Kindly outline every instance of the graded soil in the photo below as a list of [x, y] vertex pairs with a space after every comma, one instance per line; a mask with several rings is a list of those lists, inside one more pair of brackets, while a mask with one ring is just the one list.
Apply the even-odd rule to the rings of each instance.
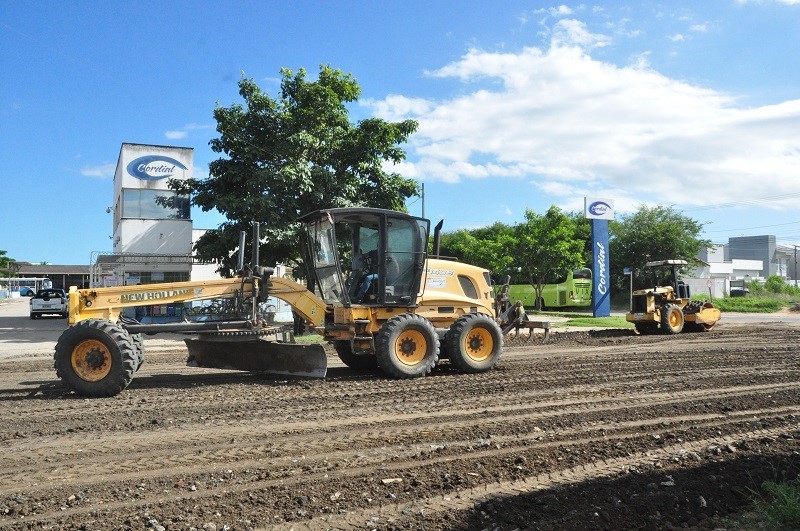
[[622, 529], [723, 528], [728, 518], [741, 517], [763, 482], [797, 478], [800, 467], [800, 330], [792, 325], [725, 325], [705, 333], [643, 336], [624, 330], [559, 333], [545, 343], [510, 338], [496, 370], [478, 375], [458, 375], [444, 360], [428, 377], [403, 381], [346, 368], [330, 350], [328, 376], [321, 380], [274, 379], [261, 375], [185, 367], [186, 354], [179, 341], [171, 347], [146, 350], [145, 362], [128, 389], [109, 399], [87, 399], [70, 394], [56, 378], [50, 357], [0, 359], [0, 529], [206, 529], [354, 529], [405, 530]]

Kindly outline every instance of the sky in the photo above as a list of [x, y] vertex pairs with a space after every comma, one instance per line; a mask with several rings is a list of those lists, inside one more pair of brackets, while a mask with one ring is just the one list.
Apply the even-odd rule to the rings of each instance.
[[[407, 160], [389, 170], [424, 183], [425, 195], [406, 202], [410, 213], [444, 221], [445, 231], [523, 221], [526, 208], [543, 214], [552, 204], [568, 211], [582, 211], [585, 197], [613, 199], [617, 220], [643, 206], [667, 205], [704, 225], [701, 236], [720, 244], [735, 236], [775, 235], [780, 244], [800, 243], [800, 0], [612, 1], [577, 3], [472, 0], [380, 2], [376, 1], [105, 1], [43, 2], [0, 0], [0, 249], [14, 260], [64, 265], [89, 265], [94, 252], [112, 252], [113, 175], [122, 142], [194, 148], [194, 177], [206, 178], [209, 163], [225, 155], [212, 152], [208, 142], [217, 137], [213, 108], [241, 103], [237, 82], [246, 75], [272, 96], [278, 95], [281, 68], [306, 69], [313, 80], [322, 64], [353, 74], [362, 88], [362, 98], [349, 107], [353, 122], [371, 117], [418, 120], [419, 128], [406, 145]], [[224, 220], [218, 213], [191, 209], [195, 228], [214, 228]]]

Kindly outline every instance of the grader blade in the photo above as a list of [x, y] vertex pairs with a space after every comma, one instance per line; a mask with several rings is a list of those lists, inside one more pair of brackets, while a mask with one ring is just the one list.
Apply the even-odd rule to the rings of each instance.
[[255, 339], [228, 341], [193, 339], [185, 339], [189, 354], [187, 365], [208, 368], [228, 369], [281, 375], [324, 378], [327, 370], [327, 357], [322, 345], [305, 345]]

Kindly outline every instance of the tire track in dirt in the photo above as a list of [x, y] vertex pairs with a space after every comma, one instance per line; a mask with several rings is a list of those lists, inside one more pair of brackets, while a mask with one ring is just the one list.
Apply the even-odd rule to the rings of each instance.
[[[709, 447], [728, 445], [738, 441], [780, 436], [787, 431], [786, 425], [776, 428], [737, 432], [668, 446], [626, 456], [584, 463], [576, 466], [554, 469], [544, 473], [508, 481], [496, 481], [465, 489], [449, 495], [440, 495], [404, 503], [364, 507], [338, 516], [324, 516], [305, 522], [294, 522], [288, 527], [278, 527], [285, 529], [315, 529], [362, 524], [377, 515], [379, 520], [397, 517], [408, 511], [432, 513], [467, 509], [480, 500], [551, 488], [593, 477], [601, 477], [620, 473], [636, 466], [668, 459], [675, 456], [682, 458], [689, 452], [699, 452]], [[378, 465], [362, 459], [358, 463], [343, 469], [327, 468], [317, 470], [307, 464], [302, 475], [288, 473], [275, 479], [253, 481], [242, 484], [226, 484], [223, 493], [230, 495], [275, 488], [292, 490], [305, 484], [330, 483], [334, 489], [337, 483], [372, 475]], [[201, 503], [204, 498], [214, 497], [219, 494], [197, 491], [176, 493], [165, 491], [146, 493], [135, 500], [116, 501], [109, 500], [95, 506], [67, 508], [61, 505], [49, 511], [45, 510], [27, 520], [26, 526], [36, 522], [44, 524], [59, 518], [72, 517], [86, 518], [88, 513], [100, 511], [111, 513], [126, 508], [145, 508], [165, 503]], [[461, 452], [456, 455], [440, 456], [433, 455], [383, 464], [380, 468], [384, 475], [395, 477], [399, 475], [413, 475], [414, 471], [457, 461], [479, 461], [517, 454], [520, 448], [501, 448], [496, 446], [488, 450]], [[534, 449], [542, 450], [547, 447], [575, 447], [598, 442], [593, 438], [573, 439], [562, 441], [548, 441]], [[628, 438], [638, 436], [631, 433]]]
[[206, 521], [238, 528], [322, 526], [435, 529], [451, 529], [453, 522], [442, 516], [471, 508], [486, 499], [516, 495], [614, 475], [623, 470], [679, 459], [682, 467], [698, 466], [687, 454], [709, 455], [709, 446], [796, 434], [800, 404], [800, 355], [796, 351], [798, 330], [774, 329], [748, 335], [725, 331], [670, 337], [593, 337], [589, 335], [544, 346], [510, 348], [497, 371], [479, 375], [455, 375], [446, 363], [429, 378], [396, 382], [334, 366], [328, 379], [320, 382], [274, 380], [239, 374], [200, 373], [182, 366], [179, 353], [156, 353], [126, 393], [107, 400], [76, 400], [48, 381], [54, 375], [16, 361], [10, 374], [0, 364], [0, 459], [0, 527], [118, 528], [144, 526], [153, 515], [170, 529], [201, 528]]
[[755, 439], [778, 436], [784, 433], [783, 428], [773, 430], [761, 430], [729, 436], [705, 439], [688, 444], [671, 445], [657, 450], [629, 457], [606, 460], [598, 463], [583, 464], [578, 466], [541, 474], [521, 480], [494, 482], [459, 492], [454, 495], [441, 495], [400, 504], [389, 504], [346, 513], [341, 515], [323, 516], [306, 521], [274, 526], [275, 530], [311, 531], [324, 528], [331, 529], [361, 528], [365, 526], [376, 526], [390, 522], [394, 525], [399, 525], [397, 519], [408, 513], [430, 514], [457, 511], [470, 509], [478, 503], [495, 497], [512, 496], [538, 490], [550, 489], [599, 477], [608, 477], [625, 472], [628, 468], [664, 459], [687, 452], [696, 452], [708, 447], [729, 445], [743, 439]]
[[[158, 431], [127, 436], [86, 434], [70, 437], [68, 443], [62, 438], [15, 446], [12, 457], [3, 460], [3, 470], [0, 474], [0, 496], [13, 493], [21, 483], [45, 487], [51, 481], [69, 482], [74, 485], [88, 484], [84, 472], [90, 466], [97, 477], [117, 476], [122, 481], [161, 475], [175, 476], [195, 472], [204, 466], [215, 467], [222, 463], [234, 463], [237, 467], [261, 465], [261, 461], [275, 455], [290, 455], [301, 444], [305, 454], [353, 447], [368, 448], [371, 444], [380, 445], [387, 440], [410, 440], [420, 432], [438, 445], [452, 445], [451, 436], [466, 429], [490, 431], [496, 424], [547, 425], [549, 419], [602, 414], [619, 416], [621, 410], [675, 404], [691, 401], [749, 395], [753, 393], [770, 394], [797, 388], [796, 384], [776, 385], [652, 394], [638, 397], [627, 396], [620, 400], [564, 400], [528, 405], [515, 404], [485, 408], [480, 411], [436, 411], [421, 419], [415, 414], [386, 417], [373, 417], [366, 426], [361, 418], [342, 419], [324, 424], [326, 430], [335, 430], [335, 434], [320, 433], [318, 421], [260, 426], [251, 422], [232, 427], [227, 425], [223, 433], [209, 436], [205, 429]], [[257, 432], [261, 441], [251, 445], [244, 440], [233, 446], [228, 443], [232, 438]], [[658, 417], [655, 422], [670, 424], [685, 422], [698, 416]], [[562, 432], [569, 438], [585, 428], [574, 431], [548, 431], [548, 437], [560, 439]], [[174, 454], [174, 447], [190, 448], [195, 443], [192, 457]], [[626, 423], [615, 423], [605, 428], [608, 435], [624, 428]], [[115, 452], [120, 446], [135, 449], [120, 459]], [[281, 442], [265, 444], [270, 435], [281, 435]], [[709, 416], [736, 419], [735, 415], [724, 416], [718, 414]], [[797, 408], [789, 408], [788, 414], [798, 413]], [[54, 465], [41, 465], [56, 460]]]
[[[145, 402], [135, 402], [132, 392], [126, 399], [112, 399], [108, 401], [85, 401], [77, 413], [71, 404], [37, 408], [12, 407], [0, 413], [0, 422], [12, 416], [16, 423], [22, 425], [26, 420], [37, 424], [46, 418], [58, 419], [68, 412], [73, 416], [80, 415], [87, 420], [115, 414], [117, 409], [123, 409], [127, 417], [133, 410], [138, 416], [163, 412], [165, 404], [170, 406], [171, 416], [177, 419], [194, 418], [201, 416], [208, 419], [215, 415], [208, 412], [207, 400], [222, 392], [211, 389], [193, 399], [194, 404], [175, 404], [176, 395], [162, 396], [156, 400], [149, 399]], [[589, 385], [599, 389], [599, 393], [613, 393], [615, 388], [626, 386], [640, 386], [650, 384], [662, 377], [667, 377], [676, 384], [707, 377], [724, 377], [735, 375], [743, 379], [752, 376], [766, 378], [781, 374], [790, 378], [796, 375], [800, 370], [786, 371], [786, 358], [778, 358], [749, 368], [737, 367], [718, 367], [702, 370], [689, 368], [661, 373], [648, 370], [637, 372], [614, 370], [615, 380]], [[412, 389], [416, 396], [415, 400], [419, 407], [425, 409], [429, 404], [439, 402], [441, 391], [424, 386]], [[558, 385], [565, 379], [574, 379], [580, 377], [580, 372], [569, 366], [564, 374], [555, 373], [545, 378], [536, 378], [535, 386]], [[238, 403], [226, 402], [224, 409], [217, 415], [229, 418], [234, 412], [249, 412], [254, 407], [253, 400], [246, 397]], [[496, 392], [498, 381], [494, 379], [486, 382], [473, 378], [478, 394], [485, 388], [487, 395], [493, 389], [498, 401], [504, 401], [515, 397], [498, 396]], [[530, 376], [500, 380], [505, 388], [514, 387], [522, 390], [531, 386]], [[376, 392], [374, 388], [348, 394], [347, 399], [355, 401], [364, 396], [375, 396]], [[282, 408], [302, 414], [304, 405], [290, 405], [297, 402], [298, 396], [293, 396]], [[388, 404], [382, 407], [387, 413], [402, 408], [403, 404]], [[390, 397], [395, 389], [383, 389], [383, 382], [371, 382], [371, 384], [382, 387], [380, 391]], [[319, 396], [315, 389], [313, 408], [318, 408], [318, 402], [328, 395]], [[600, 373], [599, 367], [591, 367], [584, 370], [590, 376]], [[341, 385], [332, 385], [338, 393], [341, 401]], [[688, 375], [688, 380], [674, 380]], [[581, 388], [574, 388], [573, 392], [582, 392]], [[270, 397], [277, 402], [278, 397]], [[452, 377], [456, 382], [458, 377]]]

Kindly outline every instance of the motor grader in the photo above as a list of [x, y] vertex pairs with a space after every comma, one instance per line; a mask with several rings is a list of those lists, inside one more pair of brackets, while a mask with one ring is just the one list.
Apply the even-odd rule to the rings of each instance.
[[[85, 396], [113, 396], [126, 388], [145, 359], [142, 336], [165, 332], [187, 334], [188, 365], [310, 377], [325, 377], [327, 369], [327, 357], [321, 344], [296, 344], [292, 333], [268, 323], [258, 310], [272, 296], [287, 302], [303, 320], [307, 328], [332, 343], [338, 356], [347, 366], [357, 369], [378, 369], [393, 378], [412, 378], [427, 375], [440, 360], [447, 358], [453, 367], [464, 374], [492, 370], [501, 356], [503, 335], [495, 318], [488, 270], [427, 254], [430, 221], [403, 213], [373, 208], [335, 208], [317, 211], [300, 218], [306, 229], [305, 255], [313, 290], [292, 280], [274, 276], [272, 268], [260, 266], [256, 244], [250, 264], [244, 265], [244, 234], [240, 235], [238, 276], [214, 280], [69, 290], [69, 327], [60, 336], [54, 353], [56, 373], [70, 390]], [[182, 322], [145, 324], [124, 315], [123, 309], [145, 304], [184, 303], [188, 306], [219, 299], [226, 301], [226, 313], [195, 315], [188, 310]], [[253, 240], [260, 241], [258, 224], [254, 225]], [[436, 229], [434, 248], [438, 249], [440, 223]]]
[[652, 271], [652, 287], [631, 292], [631, 311], [626, 314], [626, 321], [633, 323], [639, 334], [649, 334], [658, 331], [669, 334], [677, 334], [683, 331], [700, 332], [711, 330], [721, 317], [720, 310], [709, 301], [691, 301], [689, 286], [678, 279], [679, 270], [687, 265], [686, 260], [665, 260], [648, 262], [644, 265]]

